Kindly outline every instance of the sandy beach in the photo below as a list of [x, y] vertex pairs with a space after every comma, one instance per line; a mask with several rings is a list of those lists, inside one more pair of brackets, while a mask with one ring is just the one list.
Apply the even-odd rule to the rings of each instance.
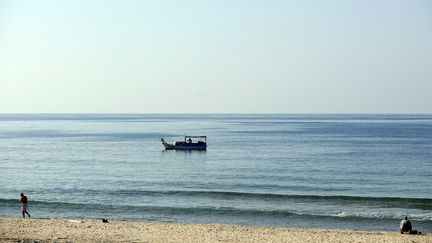
[[100, 220], [42, 219], [3, 218], [0, 221], [0, 242], [19, 242], [23, 241], [58, 242], [390, 242], [432, 242], [432, 235], [402, 235], [397, 232], [372, 232], [341, 230], [309, 229], [301, 228], [275, 228], [206, 224], [184, 224], [152, 222], [111, 221], [104, 223]]

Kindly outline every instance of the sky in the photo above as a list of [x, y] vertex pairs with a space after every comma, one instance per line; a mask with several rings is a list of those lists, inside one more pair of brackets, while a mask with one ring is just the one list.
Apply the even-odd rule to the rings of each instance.
[[337, 0], [305, 1], [273, 0], [260, 1], [250, 0], [182, 0], [126, 1], [48, 0], [0, 0], [0, 113], [432, 113], [432, 0], [371, 0], [355, 1]]

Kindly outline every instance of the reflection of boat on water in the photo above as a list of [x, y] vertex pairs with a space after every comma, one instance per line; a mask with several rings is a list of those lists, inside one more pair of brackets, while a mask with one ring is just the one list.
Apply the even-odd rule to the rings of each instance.
[[170, 149], [179, 150], [206, 150], [207, 146], [207, 137], [205, 136], [185, 136], [184, 141], [175, 141], [174, 143], [170, 144], [165, 141], [164, 138], [161, 138], [161, 141], [165, 148], [165, 149], [170, 150]]

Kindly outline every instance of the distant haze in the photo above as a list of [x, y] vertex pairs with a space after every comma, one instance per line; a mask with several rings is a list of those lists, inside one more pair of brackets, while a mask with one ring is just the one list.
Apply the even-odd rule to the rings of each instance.
[[255, 1], [251, 0], [191, 1], [94, 1], [2, 0], [0, 4], [0, 113], [209, 113], [277, 113], [432, 113], [432, 1], [424, 0], [337, 1], [333, 0], [311, 1]]

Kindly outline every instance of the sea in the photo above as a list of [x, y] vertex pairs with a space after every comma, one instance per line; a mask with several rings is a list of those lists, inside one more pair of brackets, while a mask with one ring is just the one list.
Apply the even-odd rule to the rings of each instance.
[[[30, 214], [35, 218], [107, 219], [114, 220], [247, 225], [253, 226], [365, 230], [372, 231], [398, 231], [400, 220], [407, 215], [414, 228], [423, 232], [432, 232], [432, 115], [426, 114], [181, 114], [0, 114], [0, 216], [21, 217], [19, 198], [21, 191], [28, 197]], [[164, 150], [159, 138], [163, 137], [168, 141], [183, 141], [185, 135], [207, 135], [207, 151], [186, 151]]]

